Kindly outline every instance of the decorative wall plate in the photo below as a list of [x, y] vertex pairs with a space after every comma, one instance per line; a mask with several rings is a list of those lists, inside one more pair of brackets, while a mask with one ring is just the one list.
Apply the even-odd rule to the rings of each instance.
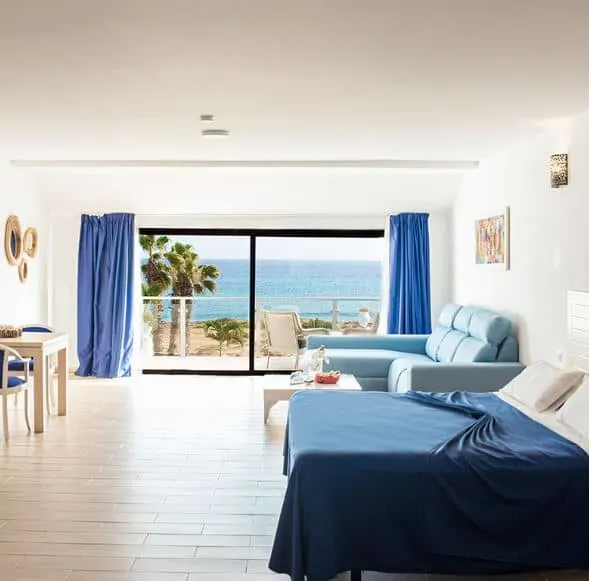
[[5, 233], [5, 253], [9, 264], [16, 265], [20, 262], [23, 252], [23, 242], [20, 223], [18, 217], [14, 215], [12, 215], [7, 218]]
[[23, 259], [18, 266], [18, 269], [19, 279], [21, 283], [25, 283], [27, 281], [28, 275], [28, 265], [27, 260]]
[[25, 230], [23, 238], [23, 249], [25, 254], [31, 258], [35, 258], [37, 254], [38, 250], [38, 234], [37, 229], [33, 227], [30, 227]]

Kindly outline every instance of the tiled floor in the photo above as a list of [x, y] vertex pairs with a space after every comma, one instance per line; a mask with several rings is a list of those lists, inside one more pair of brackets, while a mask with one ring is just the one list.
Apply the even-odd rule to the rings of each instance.
[[[144, 369], [155, 370], [191, 370], [201, 371], [205, 370], [217, 372], [218, 371], [240, 371], [245, 372], [249, 367], [249, 358], [247, 354], [242, 356], [188, 356], [184, 357], [159, 355], [155, 356], [143, 355], [141, 363]], [[259, 370], [293, 370], [295, 365], [295, 360], [294, 356], [271, 356], [268, 368], [267, 357], [256, 357], [254, 364], [254, 369]]]
[[[245, 378], [147, 376], [138, 381], [71, 381], [70, 415], [66, 418], [50, 417], [45, 435], [26, 436], [21, 410], [11, 409], [12, 438], [8, 446], [0, 443], [0, 581], [268, 581], [284, 579], [267, 571], [267, 560], [284, 487], [281, 471], [281, 447], [285, 404], [276, 405], [266, 427], [262, 420], [262, 398], [258, 382]], [[495, 577], [501, 579], [572, 581], [589, 578], [584, 573]], [[366, 574], [365, 581], [425, 581], [424, 576]], [[429, 576], [429, 581], [449, 581], [449, 577]]]

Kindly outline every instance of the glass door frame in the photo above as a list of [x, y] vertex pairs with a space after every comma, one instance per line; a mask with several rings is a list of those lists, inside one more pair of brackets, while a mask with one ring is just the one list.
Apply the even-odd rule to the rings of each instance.
[[142, 369], [142, 374], [183, 375], [213, 375], [236, 376], [258, 376], [268, 374], [290, 374], [293, 370], [277, 370], [255, 369], [256, 297], [256, 259], [257, 239], [271, 237], [298, 238], [384, 238], [384, 229], [267, 229], [245, 228], [173, 228], [169, 227], [151, 228], [139, 228], [139, 235], [170, 236], [212, 236], [235, 237], [248, 237], [250, 250], [249, 259], [250, 263], [249, 267], [248, 352], [248, 369], [240, 370], [226, 370], [162, 369]]

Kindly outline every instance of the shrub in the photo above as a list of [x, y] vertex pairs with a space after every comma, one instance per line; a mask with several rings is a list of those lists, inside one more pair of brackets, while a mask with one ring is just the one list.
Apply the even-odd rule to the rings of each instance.
[[332, 329], [332, 322], [327, 320], [323, 320], [318, 318], [313, 318], [311, 319], [303, 320], [302, 323], [303, 328], [310, 329], [323, 328]]

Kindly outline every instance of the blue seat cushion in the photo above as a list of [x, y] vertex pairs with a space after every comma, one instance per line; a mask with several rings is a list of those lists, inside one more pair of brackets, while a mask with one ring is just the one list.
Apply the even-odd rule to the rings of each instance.
[[426, 355], [420, 354], [412, 354], [405, 352], [382, 349], [328, 349], [327, 352], [329, 363], [325, 365], [325, 370], [337, 370], [343, 373], [352, 374], [358, 377], [371, 378], [387, 378], [392, 361], [401, 358], [413, 358], [423, 360], [431, 361]]
[[25, 380], [22, 378], [13, 376], [9, 376], [7, 380], [7, 382], [8, 388], [12, 388], [19, 387], [25, 384]]
[[484, 342], [470, 336], [461, 341], [453, 357], [452, 362], [457, 363], [468, 363], [483, 362], [487, 363], [496, 361], [497, 351], [497, 347], [489, 343]]
[[409, 370], [415, 363], [424, 364], [435, 364], [436, 362], [426, 356], [418, 354], [405, 354], [405, 356], [394, 361], [390, 368], [388, 378], [388, 391], [393, 392], [403, 392], [409, 390]]
[[[25, 362], [18, 360], [10, 360], [8, 363], [8, 370], [14, 372], [19, 372], [24, 373], [25, 367]], [[30, 364], [30, 368], [31, 372], [33, 369], [34, 362], [31, 360]]]
[[23, 327], [23, 332], [34, 333], [49, 333], [52, 331], [47, 327], [42, 325], [36, 326], [38, 325], [31, 325]]

